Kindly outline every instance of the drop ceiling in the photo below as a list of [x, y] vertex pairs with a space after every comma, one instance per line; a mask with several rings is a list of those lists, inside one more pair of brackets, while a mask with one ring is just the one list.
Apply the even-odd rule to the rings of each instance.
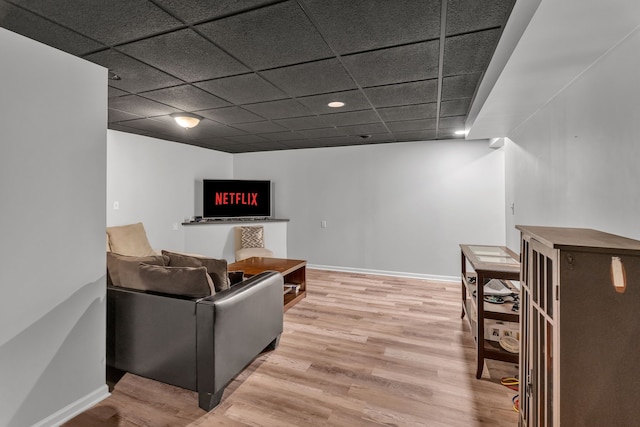
[[[453, 132], [463, 129], [472, 101], [516, 0], [147, 0], [0, 0], [0, 26], [108, 68], [121, 79], [109, 81], [108, 128], [232, 153], [320, 147], [463, 138]], [[169, 114], [188, 111], [204, 118], [197, 127], [186, 130], [178, 127]], [[346, 106], [330, 109], [328, 102], [341, 100]]]

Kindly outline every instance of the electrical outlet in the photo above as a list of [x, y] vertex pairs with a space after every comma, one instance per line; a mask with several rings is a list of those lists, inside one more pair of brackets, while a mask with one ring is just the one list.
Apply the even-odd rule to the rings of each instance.
[[327, 228], [327, 222], [326, 220], [322, 220], [321, 223], [321, 228]]
[[113, 209], [115, 210], [119, 210], [119, 201], [114, 201], [113, 204]]

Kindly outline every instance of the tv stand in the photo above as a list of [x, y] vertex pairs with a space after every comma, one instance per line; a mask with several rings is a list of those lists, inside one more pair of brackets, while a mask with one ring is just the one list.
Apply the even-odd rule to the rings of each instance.
[[184, 225], [190, 225], [208, 223], [227, 223], [231, 222], [235, 223], [256, 222], [256, 221], [263, 222], [275, 222], [290, 221], [287, 219], [278, 219], [267, 217], [227, 217], [223, 218], [201, 218], [197, 220], [191, 221], [186, 221], [181, 224]]

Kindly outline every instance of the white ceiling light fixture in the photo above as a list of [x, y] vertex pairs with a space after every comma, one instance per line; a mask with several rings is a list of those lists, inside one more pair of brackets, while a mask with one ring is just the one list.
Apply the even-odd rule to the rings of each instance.
[[190, 113], [174, 113], [170, 115], [176, 122], [180, 126], [186, 129], [192, 128], [198, 125], [200, 121], [203, 117]]
[[332, 108], [339, 108], [344, 106], [345, 104], [344, 102], [338, 101], [332, 101], [334, 102], [329, 102], [327, 105]]
[[455, 135], [464, 136], [465, 136], [469, 133], [468, 132], [467, 130], [458, 130], [454, 132]]

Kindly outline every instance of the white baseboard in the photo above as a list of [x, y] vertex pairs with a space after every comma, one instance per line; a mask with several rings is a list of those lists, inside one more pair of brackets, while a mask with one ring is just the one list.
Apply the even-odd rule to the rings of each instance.
[[105, 384], [87, 395], [66, 406], [55, 413], [33, 425], [32, 427], [56, 427], [87, 410], [96, 404], [110, 396], [107, 385]]
[[415, 278], [436, 281], [452, 282], [459, 283], [461, 278], [458, 276], [445, 276], [415, 273], [380, 270], [354, 268], [350, 267], [330, 266], [324, 265], [308, 264], [307, 268], [312, 269], [325, 270], [341, 272], [378, 275], [387, 276], [398, 277]]

